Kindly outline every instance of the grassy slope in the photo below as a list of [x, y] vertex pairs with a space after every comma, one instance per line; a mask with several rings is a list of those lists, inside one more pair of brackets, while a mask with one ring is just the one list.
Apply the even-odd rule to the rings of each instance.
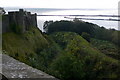
[[[53, 59], [58, 58], [58, 60], [60, 55], [59, 55], [56, 57], [53, 56], [61, 52], [68, 52], [72, 54], [79, 54], [84, 57], [85, 56], [95, 57], [101, 59], [101, 60], [110, 64], [118, 65], [118, 60], [112, 58], [107, 56], [96, 49], [80, 36], [78, 34], [70, 32], [61, 32], [55, 33], [49, 36], [43, 36], [41, 32], [38, 29], [34, 28], [29, 31], [25, 33], [20, 35], [21, 34], [17, 34], [10, 32], [12, 33], [4, 33], [3, 36], [3, 42], [2, 40], [3, 46], [3, 50], [7, 51], [6, 55], [7, 54], [21, 61], [33, 66], [39, 69], [46, 70], [44, 71], [49, 72], [49, 66], [55, 62], [57, 62]], [[62, 51], [60, 51], [59, 47], [61, 47]], [[56, 75], [56, 77], [59, 77], [59, 75]], [[50, 40], [55, 40], [52, 42], [53, 41]], [[56, 42], [55, 44], [54, 41]], [[83, 53], [85, 54], [80, 54]], [[30, 60], [33, 59], [32, 61]], [[111, 66], [106, 66], [109, 67]], [[51, 74], [54, 75], [56, 74]], [[53, 42], [54, 44], [52, 44]], [[51, 38], [53, 39], [50, 39]], [[45, 67], [47, 68], [44, 68]]]
[[[116, 77], [120, 76], [116, 73], [117, 70], [119, 74], [120, 70], [119, 72], [118, 69], [120, 66], [119, 61], [115, 59], [105, 55], [105, 54], [100, 52], [99, 50], [95, 48], [84, 39], [82, 37], [75, 33], [69, 32], [56, 32], [58, 33], [53, 33], [51, 36], [55, 41], [57, 43], [61, 46], [64, 46], [63, 49], [65, 52], [78, 56], [80, 56], [78, 60], [83, 59], [86, 57], [90, 57], [90, 63], [93, 59], [93, 63], [92, 67], [93, 66], [90, 70], [94, 69], [98, 70], [98, 72], [101, 72], [102, 70], [102, 76], [100, 77], [104, 77], [105, 79], [105, 77], [109, 78], [113, 77], [111, 78], [118, 76]], [[60, 60], [62, 59], [58, 58], [58, 62], [55, 62], [55, 64], [58, 64]], [[91, 66], [87, 64], [86, 64], [88, 66], [84, 66], [89, 68]], [[113, 65], [117, 66], [115, 69]], [[93, 73], [91, 72], [91, 70], [89, 74]], [[61, 63], [60, 63], [61, 65], [63, 64]], [[63, 57], [65, 57], [64, 55]], [[99, 70], [100, 68], [100, 71]], [[94, 73], [94, 70], [93, 71]]]
[[119, 59], [120, 61], [120, 48], [114, 44], [108, 41], [102, 40], [100, 40], [92, 38], [91, 40], [91, 44], [96, 48], [98, 49], [103, 53], [107, 55], [116, 59]]
[[[118, 60], [111, 58], [102, 53], [98, 50], [94, 48], [92, 48], [94, 47], [87, 42], [87, 41], [77, 34], [76, 33], [68, 32], [60, 32], [56, 33], [52, 35], [53, 39], [55, 39], [55, 40], [59, 45], [59, 43], [63, 43], [66, 44], [66, 50], [71, 51], [72, 52], [73, 50], [73, 54], [75, 50], [76, 52], [77, 48], [84, 51], [84, 52], [88, 54], [85, 55], [90, 55], [100, 57], [100, 58], [108, 61], [115, 62], [115, 63], [119, 61]], [[76, 50], [73, 49], [76, 48]]]
[[13, 57], [18, 59], [19, 60], [24, 62], [28, 62], [29, 63], [27, 59], [28, 59], [28, 56], [33, 57], [31, 56], [35, 55], [37, 49], [41, 49], [45, 48], [48, 44], [47, 40], [45, 39], [38, 29], [33, 28], [33, 29], [30, 30], [32, 31], [29, 31], [23, 34], [16, 34], [12, 32], [10, 33], [4, 33], [2, 37], [3, 37], [3, 42], [2, 40], [3, 46], [3, 50], [7, 51], [7, 54]]

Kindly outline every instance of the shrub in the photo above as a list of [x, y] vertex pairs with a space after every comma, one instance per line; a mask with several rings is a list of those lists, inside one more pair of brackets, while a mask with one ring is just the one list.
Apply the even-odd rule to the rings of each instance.
[[89, 42], [90, 42], [90, 34], [86, 33], [87, 32], [82, 32], [82, 35], [81, 36]]
[[84, 66], [83, 68], [84, 64], [83, 66], [84, 62], [81, 62], [83, 61], [77, 58], [75, 58], [77, 57], [70, 53], [62, 53], [54, 62], [51, 66], [50, 69], [51, 74], [52, 74], [60, 78], [60, 79], [69, 80], [78, 80], [83, 79], [83, 78], [85, 75], [84, 68], [83, 70]]

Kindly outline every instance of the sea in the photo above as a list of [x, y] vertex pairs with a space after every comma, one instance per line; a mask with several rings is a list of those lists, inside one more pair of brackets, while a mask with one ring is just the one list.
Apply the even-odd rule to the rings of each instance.
[[[118, 15], [118, 9], [69, 9], [53, 8], [23, 8], [25, 11], [28, 11], [32, 13], [37, 13], [37, 15]], [[43, 25], [45, 21], [49, 21], [53, 20], [53, 21], [68, 20], [73, 20], [74, 17], [75, 18], [85, 18], [100, 19], [118, 19], [118, 17], [102, 17], [98, 16], [94, 17], [88, 16], [76, 16], [78, 17], [74, 16], [70, 17], [72, 16], [69, 17], [72, 18], [72, 19], [64, 18], [67, 16], [37, 16], [37, 22], [38, 26], [41, 31], [45, 31], [43, 29]], [[82, 21], [89, 22], [99, 25], [100, 27], [104, 27], [108, 29], [113, 29], [113, 28], [117, 30], [118, 30], [118, 21], [114, 21], [100, 20], [86, 20], [82, 19], [84, 20]], [[10, 7], [6, 7], [4, 8], [7, 14], [8, 11], [18, 11], [19, 9], [23, 9], [22, 8]]]

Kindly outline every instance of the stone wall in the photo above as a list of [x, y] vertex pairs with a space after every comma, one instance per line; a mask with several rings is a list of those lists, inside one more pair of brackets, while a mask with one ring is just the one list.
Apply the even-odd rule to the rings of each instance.
[[2, 31], [3, 33], [8, 32], [10, 31], [9, 26], [9, 19], [8, 15], [4, 15], [3, 17], [2, 15]]
[[31, 15], [32, 19], [32, 25], [33, 27], [37, 26], [37, 14], [33, 14]]
[[1, 59], [2, 57], [2, 63], [0, 63], [1, 66], [2, 64], [2, 73], [0, 73], [1, 74], [5, 76], [7, 78], [11, 80], [60, 80], [48, 74], [46, 74], [46, 73], [39, 70], [31, 67], [31, 66], [26, 65], [26, 64], [14, 59], [14, 58], [11, 57], [5, 54], [0, 54], [1, 57], [2, 55]]
[[3, 15], [2, 22], [3, 25], [2, 26], [3, 29], [2, 30], [3, 33], [11, 31], [18, 33], [23, 33], [28, 30], [29, 30], [30, 27], [37, 27], [37, 14], [32, 14], [29, 12], [24, 11], [23, 9], [19, 9], [19, 11], [9, 12], [8, 11], [8, 15]]

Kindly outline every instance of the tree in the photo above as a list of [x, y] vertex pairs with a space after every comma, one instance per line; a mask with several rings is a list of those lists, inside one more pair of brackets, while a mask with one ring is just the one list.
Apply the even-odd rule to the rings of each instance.
[[43, 29], [46, 31], [44, 32], [48, 32], [48, 26], [54, 22], [52, 21], [45, 21], [43, 27]]
[[47, 33], [49, 33], [63, 31], [75, 32], [79, 34], [82, 34], [82, 32], [86, 32], [90, 34], [92, 34], [94, 30], [94, 26], [93, 28], [94, 24], [82, 21], [78, 20], [70, 21], [60, 20], [62, 21], [58, 21], [52, 22], [52, 23], [48, 25], [49, 22], [45, 22], [44, 27], [44, 29], [47, 28]]
[[90, 42], [90, 34], [86, 33], [87, 32], [82, 32], [82, 35], [81, 36], [89, 42]]

